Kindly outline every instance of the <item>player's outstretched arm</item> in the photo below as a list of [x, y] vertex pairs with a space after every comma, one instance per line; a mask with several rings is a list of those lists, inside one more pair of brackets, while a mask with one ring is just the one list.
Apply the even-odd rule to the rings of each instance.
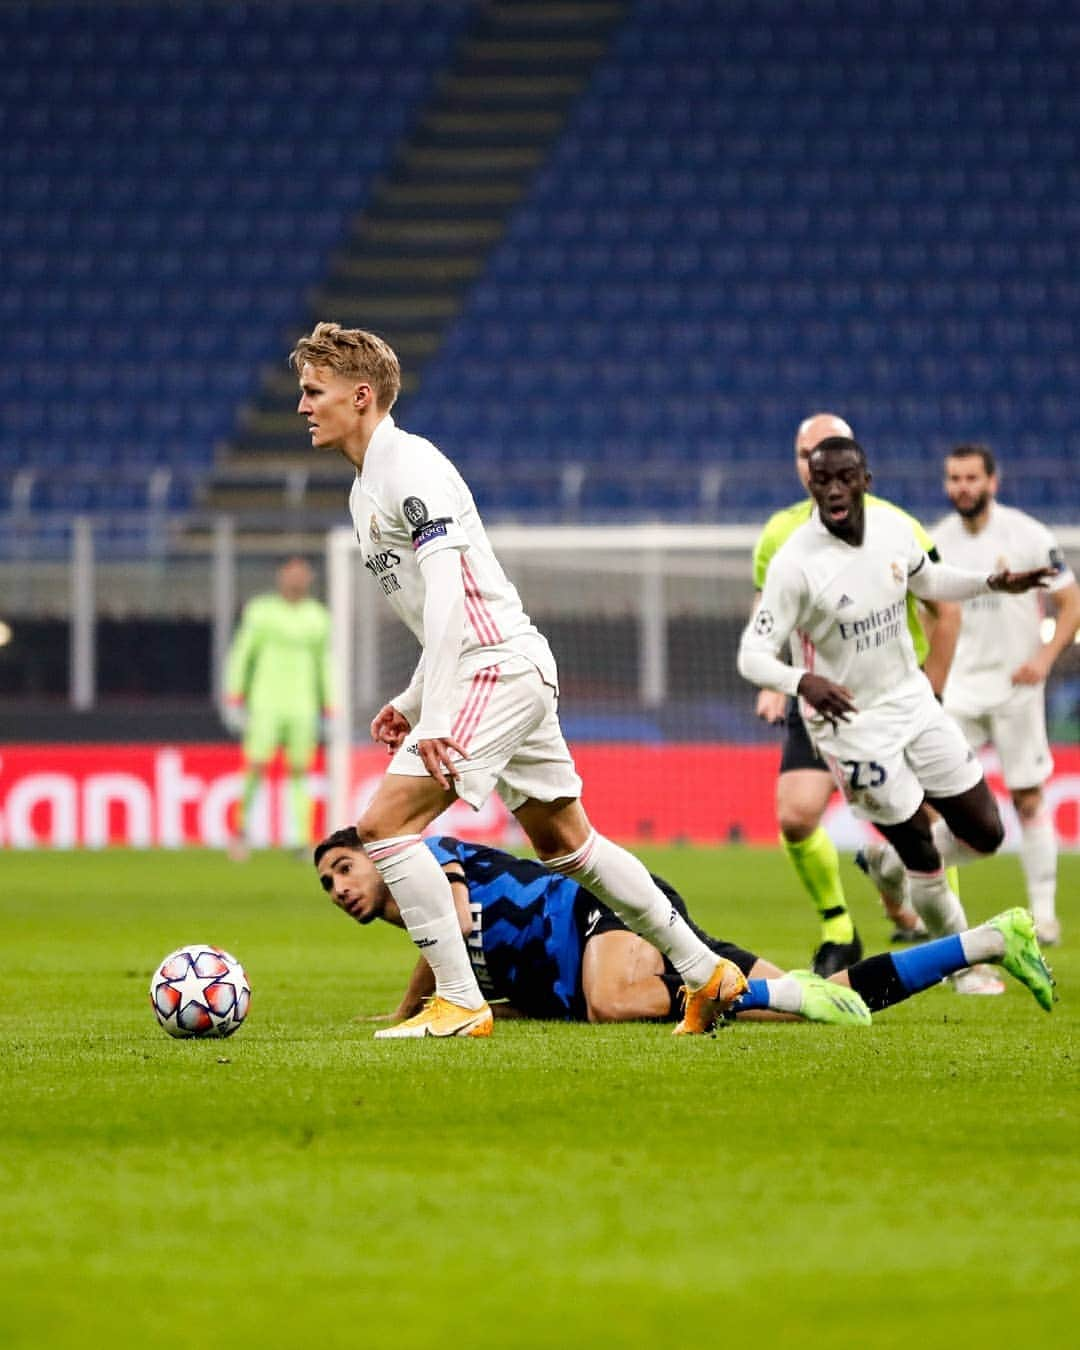
[[1022, 572], [1003, 571], [991, 574], [987, 579], [987, 585], [991, 591], [1012, 594], [1021, 594], [1036, 588], [1045, 588], [1049, 582], [1057, 573], [1057, 568], [1045, 566]]
[[921, 600], [944, 600], [961, 601], [991, 592], [1019, 594], [1038, 587], [1044, 587], [1056, 573], [1054, 567], [1042, 567], [1024, 572], [1002, 571], [988, 575], [974, 570], [958, 568], [943, 562], [931, 564], [924, 554], [921, 559], [910, 566], [907, 588]]

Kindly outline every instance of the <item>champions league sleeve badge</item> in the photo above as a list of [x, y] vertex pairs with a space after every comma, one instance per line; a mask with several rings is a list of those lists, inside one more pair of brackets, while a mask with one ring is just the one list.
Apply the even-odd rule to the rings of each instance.
[[405, 518], [411, 526], [415, 529], [425, 524], [429, 518], [429, 512], [424, 502], [419, 497], [411, 496], [405, 498], [402, 507]]

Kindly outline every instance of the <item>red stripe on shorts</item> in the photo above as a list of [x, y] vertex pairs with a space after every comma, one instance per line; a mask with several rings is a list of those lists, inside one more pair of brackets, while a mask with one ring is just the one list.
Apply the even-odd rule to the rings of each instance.
[[466, 700], [453, 726], [452, 737], [466, 750], [498, 683], [498, 666], [492, 666], [479, 671], [474, 677]]

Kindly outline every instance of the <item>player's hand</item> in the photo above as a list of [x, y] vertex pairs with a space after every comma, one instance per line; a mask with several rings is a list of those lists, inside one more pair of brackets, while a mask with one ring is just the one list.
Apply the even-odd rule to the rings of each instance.
[[459, 772], [454, 763], [454, 756], [463, 759], [467, 758], [467, 752], [451, 737], [438, 737], [427, 739], [421, 739], [416, 742], [419, 756], [429, 773], [442, 788], [449, 789], [452, 785], [452, 780], [459, 776]]
[[801, 677], [798, 687], [798, 695], [808, 702], [834, 727], [841, 721], [847, 721], [850, 716], [858, 711], [853, 699], [851, 691], [823, 677], [808, 672]]
[[358, 1014], [353, 1020], [375, 1023], [391, 1023], [395, 1024], [405, 1020], [419, 1012], [423, 1006], [423, 998], [404, 999], [393, 1012], [377, 1014]]
[[370, 733], [373, 740], [386, 746], [389, 754], [396, 753], [412, 726], [393, 704], [387, 704], [377, 713], [370, 726]]
[[1013, 594], [1020, 594], [1035, 588], [1045, 588], [1049, 581], [1058, 574], [1058, 569], [1051, 566], [1046, 566], [1022, 572], [1001, 571], [990, 575], [986, 580], [991, 591]]
[[1012, 672], [1011, 681], [1012, 685], [1036, 685], [1045, 682], [1049, 673], [1049, 663], [1040, 655], [1036, 655]]
[[756, 702], [755, 712], [758, 718], [772, 725], [782, 723], [786, 718], [787, 696], [781, 692], [769, 689], [764, 689], [759, 691]]

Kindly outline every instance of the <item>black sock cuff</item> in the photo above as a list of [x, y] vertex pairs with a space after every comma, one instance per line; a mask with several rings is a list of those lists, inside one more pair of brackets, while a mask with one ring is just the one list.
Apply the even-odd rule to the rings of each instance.
[[880, 1011], [902, 1001], [911, 995], [900, 981], [891, 954], [883, 953], [865, 959], [848, 968], [847, 975], [851, 988], [861, 996], [872, 1013]]

